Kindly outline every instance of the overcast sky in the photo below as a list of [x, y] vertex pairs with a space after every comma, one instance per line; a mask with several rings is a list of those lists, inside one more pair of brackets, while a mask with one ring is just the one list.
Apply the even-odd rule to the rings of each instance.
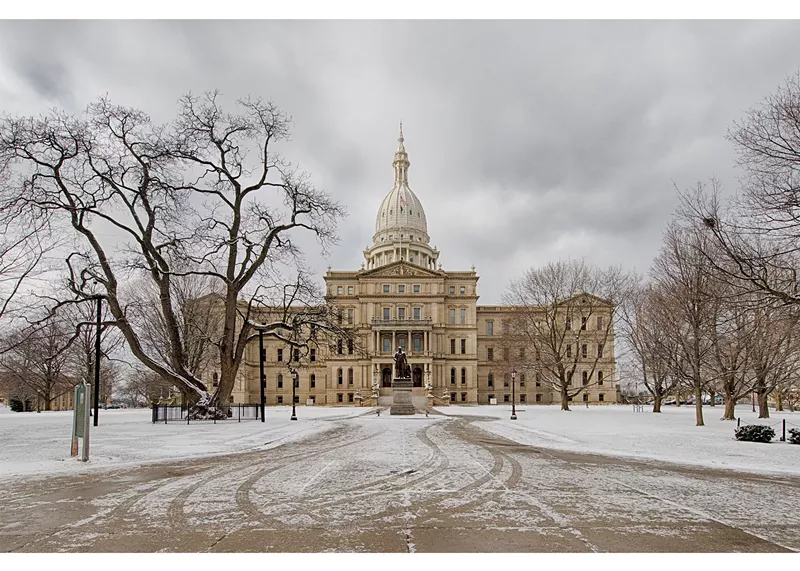
[[142, 108], [160, 122], [172, 118], [180, 94], [220, 88], [229, 102], [251, 93], [272, 100], [294, 118], [292, 141], [281, 150], [312, 175], [312, 180], [346, 205], [349, 215], [341, 224], [341, 243], [326, 260], [312, 247], [307, 258], [321, 274], [328, 265], [341, 270], [358, 270], [373, 233], [377, 208], [393, 183], [392, 159], [401, 118], [411, 165], [408, 181], [425, 208], [432, 244], [439, 248], [444, 269], [479, 271], [479, 304], [498, 304], [507, 282], [527, 268], [564, 257], [586, 257], [599, 265], [619, 264], [643, 272], [648, 269], [676, 202], [673, 182], [683, 188], [716, 174], [730, 192], [737, 186], [733, 148], [724, 138], [728, 125], [800, 67], [800, 23], [767, 21], [693, 22], [537, 21], [258, 22], [20, 22], [0, 21], [0, 109], [13, 113], [40, 113], [55, 105], [76, 112], [104, 92], [121, 104]]

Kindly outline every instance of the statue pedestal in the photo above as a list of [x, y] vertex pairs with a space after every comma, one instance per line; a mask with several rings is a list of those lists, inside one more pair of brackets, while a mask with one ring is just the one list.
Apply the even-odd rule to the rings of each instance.
[[390, 415], [414, 415], [416, 411], [412, 403], [412, 382], [411, 378], [395, 378], [392, 382], [392, 404], [390, 410]]

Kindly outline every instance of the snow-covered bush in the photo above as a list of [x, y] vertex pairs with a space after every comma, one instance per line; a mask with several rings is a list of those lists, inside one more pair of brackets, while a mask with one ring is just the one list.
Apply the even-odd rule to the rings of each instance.
[[735, 436], [737, 440], [744, 441], [761, 442], [768, 443], [775, 437], [775, 432], [771, 427], [760, 425], [745, 425], [735, 430]]
[[800, 429], [789, 429], [789, 433], [788, 442], [794, 444], [800, 444]]

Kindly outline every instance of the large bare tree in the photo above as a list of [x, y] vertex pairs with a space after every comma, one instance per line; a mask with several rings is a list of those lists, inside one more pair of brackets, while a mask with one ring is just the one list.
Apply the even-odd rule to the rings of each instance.
[[[633, 281], [630, 275], [615, 267], [601, 269], [590, 266], [581, 259], [549, 263], [539, 268], [530, 269], [521, 277], [512, 281], [504, 294], [504, 303], [516, 307], [510, 316], [508, 332], [503, 334], [511, 348], [529, 348], [518, 361], [520, 366], [538, 373], [540, 382], [559, 393], [562, 410], [569, 410], [569, 401], [599, 383], [596, 373], [600, 366], [613, 362], [612, 352], [614, 325], [619, 307], [631, 290]], [[604, 381], [614, 381], [606, 377]]]
[[[67, 259], [70, 287], [78, 301], [102, 294], [131, 351], [145, 366], [193, 397], [201, 409], [211, 410], [228, 403], [245, 348], [253, 333], [254, 309], [264, 303], [262, 286], [278, 286], [279, 268], [299, 266], [303, 256], [294, 239], [299, 231], [315, 236], [323, 250], [336, 241], [336, 224], [345, 209], [311, 184], [308, 178], [275, 152], [274, 146], [288, 137], [290, 120], [271, 103], [250, 98], [237, 101], [235, 113], [224, 111], [217, 92], [180, 98], [176, 119], [166, 125], [155, 125], [146, 113], [101, 99], [77, 117], [56, 110], [44, 117], [6, 117], [0, 127], [0, 164], [9, 164], [15, 171], [3, 193], [3, 204], [31, 206], [69, 223], [79, 246]], [[220, 384], [213, 393], [190, 368], [184, 329], [178, 313], [175, 278], [194, 275], [212, 278], [219, 293], [221, 320], [219, 339]], [[123, 286], [127, 280], [147, 278], [157, 292], [157, 305], [169, 350], [158, 353], [145, 345], [142, 328], [128, 314], [130, 303]], [[282, 323], [261, 324], [270, 335], [291, 325]]]

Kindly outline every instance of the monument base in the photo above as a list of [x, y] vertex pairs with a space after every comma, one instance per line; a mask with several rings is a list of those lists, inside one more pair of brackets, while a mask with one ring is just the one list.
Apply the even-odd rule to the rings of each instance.
[[392, 380], [392, 404], [390, 410], [390, 415], [414, 415], [416, 411], [412, 403], [412, 380], [409, 378], [396, 378]]

